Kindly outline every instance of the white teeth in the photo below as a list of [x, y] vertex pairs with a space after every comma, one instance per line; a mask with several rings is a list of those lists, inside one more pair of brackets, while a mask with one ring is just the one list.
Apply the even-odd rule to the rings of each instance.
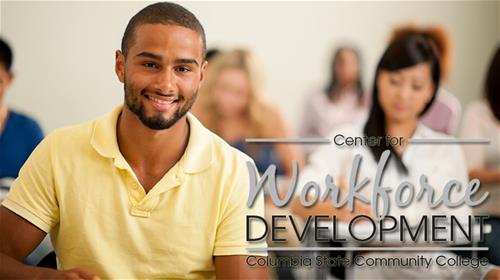
[[162, 104], [170, 104], [176, 100], [172, 98], [171, 98], [168, 100], [162, 100], [151, 96], [147, 96], [149, 99], [155, 102]]

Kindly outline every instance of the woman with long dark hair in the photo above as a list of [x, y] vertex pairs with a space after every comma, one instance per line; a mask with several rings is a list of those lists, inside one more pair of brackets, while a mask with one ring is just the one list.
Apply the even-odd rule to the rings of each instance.
[[[360, 53], [355, 47], [343, 46], [336, 49], [331, 60], [329, 81], [325, 87], [319, 90], [316, 90], [306, 96], [303, 103], [302, 114], [299, 127], [299, 136], [306, 138], [325, 137], [333, 130], [342, 125], [349, 124], [362, 120], [366, 117], [368, 100], [365, 95], [361, 74], [361, 57]], [[316, 146], [309, 145], [304, 147], [307, 154], [311, 153]]]
[[[408, 35], [391, 42], [383, 54], [376, 68], [372, 93], [372, 105], [366, 122], [342, 127], [331, 134], [332, 144], [322, 146], [312, 154], [310, 163], [300, 174], [299, 187], [310, 181], [318, 182], [321, 188], [325, 187], [323, 183], [327, 174], [332, 175], [338, 186], [350, 179], [354, 158], [358, 155], [362, 157], [358, 173], [358, 183], [368, 177], [368, 182], [360, 191], [362, 195], [371, 199], [378, 165], [385, 151], [390, 151], [390, 156], [383, 172], [381, 183], [383, 187], [390, 187], [388, 215], [396, 217], [404, 216], [410, 226], [417, 226], [423, 217], [434, 215], [453, 215], [458, 219], [467, 221], [472, 210], [466, 205], [454, 208], [448, 208], [442, 204], [434, 208], [430, 207], [426, 199], [414, 199], [421, 187], [421, 174], [426, 176], [437, 197], [442, 194], [446, 184], [451, 180], [458, 180], [464, 187], [451, 193], [451, 201], [458, 201], [464, 194], [468, 179], [466, 165], [462, 148], [457, 145], [435, 145], [410, 143], [410, 139], [451, 139], [452, 137], [432, 130], [423, 125], [419, 120], [432, 104], [440, 83], [440, 68], [437, 51], [432, 41], [420, 35]], [[425, 269], [421, 267], [355, 267], [355, 279], [440, 279], [444, 278], [463, 279], [479, 278], [486, 268], [474, 270], [469, 267], [441, 267], [435, 265]], [[334, 214], [345, 216], [344, 211], [334, 208], [330, 201], [321, 201], [313, 207], [306, 208], [294, 205], [294, 211], [301, 216]], [[401, 201], [411, 200], [409, 207], [397, 207], [395, 189], [406, 180], [415, 186], [415, 195], [412, 199], [409, 192], [403, 192]], [[405, 252], [392, 252], [390, 253], [367, 253], [365, 257], [404, 258], [417, 257], [417, 253]], [[450, 253], [442, 252], [437, 253], [419, 252], [418, 255], [434, 258], [438, 255], [454, 256]], [[362, 139], [351, 145], [346, 139]], [[380, 207], [377, 214], [382, 214]]]
[[439, 25], [432, 25], [427, 27], [423, 27], [411, 24], [398, 27], [391, 34], [391, 41], [403, 37], [410, 35], [420, 35], [433, 42], [439, 54], [440, 74], [440, 86], [438, 90], [433, 104], [422, 116], [420, 120], [424, 125], [436, 131], [451, 135], [455, 135], [458, 127], [462, 110], [461, 104], [457, 97], [446, 89], [446, 86], [443, 86], [451, 75], [451, 58], [452, 46], [450, 33], [443, 27]]
[[500, 203], [500, 104], [500, 45], [497, 47], [490, 64], [485, 81], [484, 94], [482, 99], [474, 101], [468, 106], [464, 116], [462, 137], [467, 138], [486, 138], [491, 142], [487, 145], [466, 145], [464, 148], [466, 155], [470, 178], [478, 178], [483, 185], [482, 190], [490, 193], [490, 198], [486, 203], [474, 209], [475, 213], [489, 216], [487, 223], [491, 224], [492, 230], [490, 234], [485, 236], [484, 244], [480, 245], [489, 247], [489, 251], [485, 254], [493, 264], [500, 265]]
[[388, 47], [377, 66], [374, 86], [372, 91], [373, 99], [371, 109], [363, 130], [365, 136], [381, 137], [385, 143], [369, 147], [377, 162], [386, 148], [392, 151], [394, 162], [401, 173], [408, 174], [408, 169], [401, 158], [406, 147], [406, 142], [401, 145], [389, 145], [386, 135], [408, 139], [412, 137], [419, 125], [419, 119], [431, 106], [435, 98], [440, 81], [440, 65], [438, 59], [438, 54], [432, 42], [419, 35], [411, 35], [397, 40]]

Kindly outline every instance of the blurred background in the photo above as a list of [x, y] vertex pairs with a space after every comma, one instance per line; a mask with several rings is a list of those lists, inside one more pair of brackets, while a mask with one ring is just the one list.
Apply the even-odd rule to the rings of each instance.
[[[457, 97], [463, 106], [481, 95], [484, 78], [491, 55], [500, 37], [500, 1], [400, 1], [382, 2], [376, 1], [314, 2], [181, 2], [197, 16], [205, 27], [209, 47], [227, 49], [237, 47], [248, 48], [254, 52], [263, 68], [265, 96], [278, 106], [292, 129], [296, 130], [304, 97], [312, 86], [327, 84], [331, 54], [340, 45], [350, 44], [358, 48], [362, 56], [361, 73], [366, 89], [370, 90], [376, 64], [389, 40], [390, 32], [398, 25], [412, 23], [420, 25], [440, 25], [449, 32], [451, 42], [450, 77], [443, 85]], [[103, 114], [122, 101], [123, 90], [114, 73], [114, 51], [119, 48], [122, 34], [130, 17], [150, 2], [137, 1], [129, 2], [64, 1], [48, 2], [0, 1], [0, 35], [10, 43], [14, 53], [13, 71], [16, 79], [6, 96], [6, 104], [37, 119], [46, 134], [58, 127], [79, 123]]]

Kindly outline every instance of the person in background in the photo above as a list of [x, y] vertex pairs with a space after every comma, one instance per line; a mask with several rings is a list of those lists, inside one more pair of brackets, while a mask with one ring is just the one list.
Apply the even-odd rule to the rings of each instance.
[[[431, 107], [440, 83], [440, 69], [437, 51], [431, 41], [420, 35], [407, 35], [391, 42], [382, 56], [376, 68], [372, 96], [372, 105], [366, 122], [340, 127], [329, 136], [330, 140], [340, 134], [351, 137], [381, 137], [380, 145], [339, 146], [334, 144], [321, 146], [311, 156], [311, 162], [301, 172], [298, 186], [304, 186], [307, 181], [323, 182], [327, 173], [337, 180], [337, 187], [349, 179], [355, 156], [360, 155], [362, 159], [358, 172], [358, 178], [370, 178], [368, 184], [359, 191], [366, 197], [371, 198], [378, 164], [387, 149], [391, 152], [383, 174], [383, 186], [395, 189], [400, 183], [407, 181], [417, 185], [422, 174], [426, 175], [437, 193], [441, 193], [447, 181], [454, 179], [464, 184], [468, 183], [467, 170], [462, 149], [455, 145], [423, 145], [409, 144], [408, 139], [450, 139], [451, 136], [431, 130], [419, 121], [419, 117]], [[475, 279], [486, 273], [494, 273], [489, 270], [478, 270], [447, 267], [431, 266], [427, 271], [419, 267], [390, 268], [378, 267], [367, 268], [359, 267], [354, 268], [355, 279]], [[425, 199], [414, 200], [409, 207], [398, 208], [395, 204], [395, 195], [391, 195], [389, 199], [390, 207], [388, 215], [399, 217], [403, 214], [411, 226], [416, 225], [423, 215], [454, 215], [459, 219], [466, 219], [471, 213], [470, 208], [465, 205], [453, 209], [442, 206], [430, 209]], [[306, 208], [300, 205], [295, 199], [293, 209], [299, 216], [332, 214], [338, 212], [329, 201], [321, 201], [312, 207]], [[415, 257], [417, 253], [405, 252], [367, 253], [365, 257], [377, 257], [394, 258]], [[386, 135], [398, 138], [403, 137], [404, 141], [400, 145], [388, 146]], [[463, 196], [464, 188], [451, 195], [451, 200], [456, 201]], [[424, 255], [436, 259], [434, 253], [418, 252], [419, 255]], [[321, 193], [325, 191], [325, 185], [320, 183]], [[439, 252], [440, 256], [444, 254], [453, 257], [451, 253]], [[408, 193], [401, 198], [408, 199]]]
[[193, 112], [205, 126], [220, 136], [231, 145], [244, 152], [254, 159], [258, 172], [263, 173], [272, 164], [277, 165], [277, 175], [292, 176], [293, 167], [293, 160], [297, 160], [299, 164], [303, 162], [301, 152], [296, 146], [288, 144], [248, 143], [244, 139], [251, 138], [284, 138], [289, 137], [290, 133], [286, 124], [279, 110], [267, 101], [262, 95], [261, 80], [259, 71], [252, 55], [248, 50], [237, 49], [219, 54], [211, 61], [207, 71], [206, 79], [200, 89], [199, 100], [193, 107]]
[[[193, 106], [193, 112], [205, 126], [220, 136], [234, 147], [249, 155], [254, 161], [259, 172], [263, 174], [272, 163], [277, 166], [278, 186], [287, 186], [286, 182], [293, 172], [293, 163], [295, 159], [301, 166], [302, 160], [301, 151], [295, 146], [291, 144], [247, 143], [244, 139], [251, 138], [284, 138], [289, 137], [290, 133], [278, 109], [268, 102], [262, 94], [260, 71], [250, 51], [243, 49], [237, 49], [218, 54], [209, 64], [204, 82], [200, 89], [198, 102]], [[291, 215], [287, 208], [279, 208], [275, 206], [267, 198], [265, 206], [265, 214], [269, 224], [271, 215]], [[279, 279], [294, 279], [293, 269], [285, 267], [279, 267], [274, 271]], [[294, 246], [291, 244], [281, 244], [285, 246]], [[277, 253], [278, 257], [285, 255]]]
[[[368, 107], [369, 101], [364, 89], [362, 81], [361, 68], [361, 59], [359, 51], [356, 48], [348, 46], [340, 46], [335, 51], [331, 59], [329, 78], [327, 85], [323, 88], [306, 95], [303, 103], [302, 114], [299, 125], [299, 136], [305, 138], [320, 138], [325, 137], [334, 130], [344, 125], [359, 122], [365, 119]], [[343, 278], [344, 270], [342, 267], [331, 267], [331, 273], [338, 278]], [[319, 146], [310, 144], [311, 145], [302, 145], [308, 159], [311, 154]], [[342, 246], [336, 242], [332, 242], [329, 246], [334, 247]]]
[[[433, 130], [450, 135], [454, 135], [457, 131], [462, 109], [459, 99], [441, 86], [438, 90], [435, 102], [421, 118], [421, 122]], [[449, 78], [451, 70], [450, 62], [451, 54], [451, 49], [450, 36], [446, 30], [439, 26], [432, 26], [425, 28], [418, 27], [413, 25], [407, 25], [395, 29], [392, 34], [390, 40], [392, 41], [407, 35], [415, 34], [419, 34], [432, 41], [435, 45], [438, 51], [441, 68], [441, 79], [443, 83]]]
[[207, 61], [209, 62], [219, 54], [222, 53], [220, 52], [222, 51], [217, 48], [209, 48], [211, 49], [207, 49], [206, 58]]
[[[36, 121], [28, 116], [7, 107], [5, 100], [5, 96], [14, 79], [14, 75], [12, 71], [13, 57], [13, 53], [6, 41], [0, 38], [0, 160], [0, 178], [1, 186], [4, 190], [9, 188], [11, 183], [18, 175], [20, 169], [33, 150], [43, 138], [43, 133], [40, 127]], [[2, 201], [3, 195], [0, 199]]]
[[[37, 122], [28, 116], [8, 108], [5, 102], [5, 94], [15, 78], [12, 70], [13, 58], [13, 51], [4, 39], [0, 38], [0, 202], [2, 201], [9, 190], [12, 183], [18, 176], [19, 170], [35, 148], [44, 137], [42, 130]], [[45, 238], [42, 242], [24, 261], [27, 264], [37, 265], [47, 254], [49, 254], [53, 249], [49, 239]]]
[[[467, 106], [464, 116], [463, 123], [462, 137], [467, 138], [485, 138], [491, 142], [487, 145], [465, 145], [464, 148], [468, 166], [470, 178], [479, 178], [482, 185], [482, 192], [486, 191], [490, 193], [490, 198], [486, 203], [474, 209], [477, 214], [489, 215], [487, 223], [492, 225], [492, 232], [485, 236], [485, 242], [479, 246], [485, 246], [491, 248], [486, 252], [478, 252], [489, 258], [490, 262], [496, 265], [500, 265], [500, 182], [500, 78], [500, 46], [497, 46], [496, 50], [488, 70], [485, 82], [484, 95], [482, 99], [474, 101]], [[481, 192], [476, 195], [482, 195]]]
[[[366, 116], [369, 101], [365, 98], [361, 75], [361, 68], [360, 55], [358, 50], [352, 47], [343, 46], [338, 48], [333, 55], [330, 67], [330, 76], [327, 86], [322, 89], [313, 92], [305, 96], [303, 111], [299, 129], [299, 136], [305, 138], [318, 138], [325, 137], [333, 130], [341, 125], [363, 120]], [[305, 145], [304, 148], [308, 156], [316, 147], [315, 145]]]

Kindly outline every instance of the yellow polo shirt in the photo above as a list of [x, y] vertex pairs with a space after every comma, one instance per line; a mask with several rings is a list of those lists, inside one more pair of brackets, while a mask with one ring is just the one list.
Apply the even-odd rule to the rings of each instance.
[[[207, 129], [190, 113], [187, 117], [190, 127], [189, 141], [184, 154], [178, 163], [146, 194], [129, 165], [120, 152], [117, 142], [116, 129], [117, 119], [122, 109], [121, 105], [108, 115], [84, 124], [57, 130], [45, 138], [28, 159], [3, 203], [5, 207], [19, 215], [50, 235], [59, 261], [59, 269], [83, 267], [104, 278], [215, 278], [213, 256], [230, 255], [248, 255], [246, 248], [255, 247], [265, 247], [266, 243], [254, 244], [246, 243], [246, 215], [258, 215], [264, 217], [263, 197], [259, 197], [251, 210], [246, 206], [249, 190], [249, 175], [246, 164], [251, 158], [231, 147]], [[263, 227], [255, 229], [253, 224], [251, 229], [263, 232]]]

